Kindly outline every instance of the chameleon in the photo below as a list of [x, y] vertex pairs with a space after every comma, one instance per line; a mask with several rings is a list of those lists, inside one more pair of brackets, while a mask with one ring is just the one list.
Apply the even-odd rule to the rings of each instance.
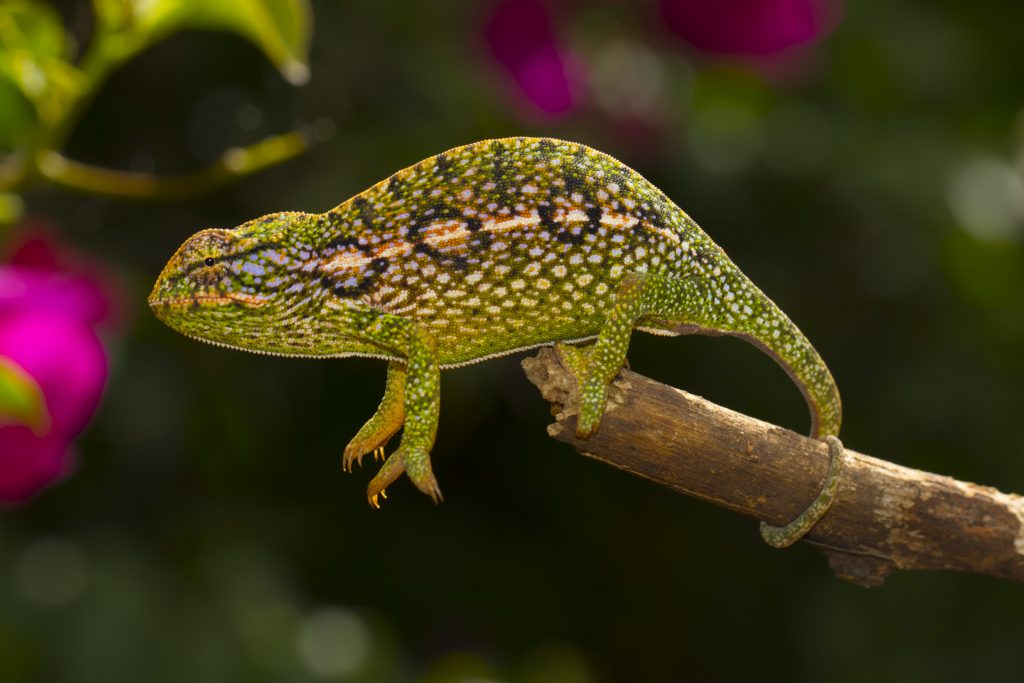
[[439, 417], [440, 371], [554, 343], [577, 379], [580, 398], [576, 435], [586, 439], [599, 428], [611, 382], [623, 365], [633, 329], [661, 335], [733, 335], [749, 341], [778, 361], [801, 391], [812, 415], [811, 436], [828, 440], [832, 463], [823, 490], [802, 515], [785, 527], [762, 526], [762, 535], [773, 545], [789, 545], [817, 523], [833, 499], [843, 454], [837, 436], [842, 419], [837, 385], [821, 357], [793, 322], [753, 284], [697, 224], [652, 183], [613, 157], [581, 144], [548, 138], [519, 137], [487, 140], [445, 151], [400, 171], [325, 213], [279, 212], [251, 220], [231, 229], [205, 229], [188, 238], [165, 265], [148, 300], [158, 319], [189, 337], [234, 349], [266, 354], [312, 358], [370, 357], [388, 360], [385, 392], [379, 407], [346, 447], [342, 460], [346, 471], [372, 451], [376, 458], [399, 428], [402, 441], [367, 487], [368, 500], [374, 507], [403, 473], [437, 503], [443, 498], [430, 461]]

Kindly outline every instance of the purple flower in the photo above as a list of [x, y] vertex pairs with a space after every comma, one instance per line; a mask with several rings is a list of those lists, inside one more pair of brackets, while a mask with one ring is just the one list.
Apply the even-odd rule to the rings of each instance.
[[661, 6], [664, 19], [669, 28], [686, 41], [705, 52], [730, 55], [763, 57], [772, 56], [825, 34], [830, 30], [838, 1], [818, 0], [662, 0]]
[[551, 16], [543, 4], [535, 0], [503, 0], [494, 7], [485, 24], [485, 38], [493, 57], [508, 73], [520, 94], [542, 112], [551, 116], [563, 115], [573, 108], [574, 102], [570, 86], [566, 59], [557, 39]]
[[110, 317], [111, 309], [98, 279], [74, 267], [44, 240], [34, 239], [25, 243], [8, 264], [0, 264], [0, 363], [31, 393], [42, 396], [41, 417], [30, 425], [16, 416], [0, 414], [0, 501], [13, 502], [25, 500], [69, 471], [73, 441], [86, 426], [98, 404], [107, 375], [107, 364], [103, 347], [95, 330], [96, 325]]

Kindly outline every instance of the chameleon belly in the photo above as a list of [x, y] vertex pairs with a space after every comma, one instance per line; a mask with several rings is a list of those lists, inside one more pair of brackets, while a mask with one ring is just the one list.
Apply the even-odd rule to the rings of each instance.
[[548, 343], [597, 340], [578, 367], [582, 395], [581, 436], [597, 430], [608, 384], [621, 367], [632, 328], [667, 334], [691, 333], [730, 334], [748, 339], [773, 356], [792, 376], [811, 406], [814, 435], [837, 434], [840, 420], [839, 396], [827, 367], [800, 331], [681, 209], [639, 174], [609, 156], [579, 144], [550, 139], [506, 138], [456, 148], [404, 169], [326, 213], [275, 213], [228, 230], [206, 230], [190, 238], [167, 264], [149, 300], [158, 317], [189, 336], [246, 350], [302, 356], [368, 355], [390, 359], [388, 387], [382, 407], [345, 450], [347, 463], [378, 449], [404, 424], [403, 442], [370, 487], [371, 501], [405, 470], [421, 489], [440, 498], [427, 456], [436, 430], [439, 368], [465, 364]]

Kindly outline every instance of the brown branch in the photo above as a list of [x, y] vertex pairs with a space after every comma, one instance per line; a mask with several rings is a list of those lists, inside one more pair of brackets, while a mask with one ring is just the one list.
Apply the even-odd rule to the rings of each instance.
[[[528, 377], [552, 403], [557, 422], [547, 427], [550, 436], [575, 446], [581, 453], [675, 490], [778, 526], [792, 520], [821, 490], [828, 464], [826, 444], [738, 413], [624, 369], [611, 388], [608, 407], [597, 434], [585, 441], [575, 438], [575, 416], [578, 404], [575, 382], [553, 349], [547, 348], [522, 362]], [[901, 466], [848, 450], [847, 462], [833, 507], [806, 538], [824, 549], [835, 575], [863, 586], [878, 586], [895, 569], [941, 569], [980, 573], [1024, 582], [1024, 497]]]

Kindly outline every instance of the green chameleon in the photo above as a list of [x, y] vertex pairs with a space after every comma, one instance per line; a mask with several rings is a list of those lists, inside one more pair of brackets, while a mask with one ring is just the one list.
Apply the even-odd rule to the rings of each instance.
[[599, 428], [609, 385], [623, 365], [633, 328], [665, 336], [693, 333], [735, 335], [755, 344], [778, 361], [801, 389], [812, 413], [812, 436], [830, 439], [831, 467], [823, 492], [799, 518], [785, 527], [761, 526], [768, 543], [787, 546], [808, 531], [827, 510], [835, 491], [843, 451], [836, 438], [842, 420], [839, 394], [830, 372], [804, 335], [688, 216], [645, 178], [611, 157], [583, 145], [558, 140], [519, 137], [484, 141], [446, 151], [401, 171], [325, 213], [282, 212], [258, 218], [233, 229], [206, 229], [192, 236], [175, 252], [156, 283], [148, 302], [159, 319], [185, 335], [219, 345], [266, 354], [308, 357], [374, 357], [389, 360], [385, 393], [379, 408], [345, 448], [344, 463], [347, 470], [367, 453], [381, 454], [388, 439], [404, 426], [402, 441], [367, 487], [372, 505], [404, 471], [419, 489], [439, 502], [441, 495], [429, 458], [439, 421], [439, 371], [555, 342], [575, 373], [581, 395], [576, 434], [587, 438]]

